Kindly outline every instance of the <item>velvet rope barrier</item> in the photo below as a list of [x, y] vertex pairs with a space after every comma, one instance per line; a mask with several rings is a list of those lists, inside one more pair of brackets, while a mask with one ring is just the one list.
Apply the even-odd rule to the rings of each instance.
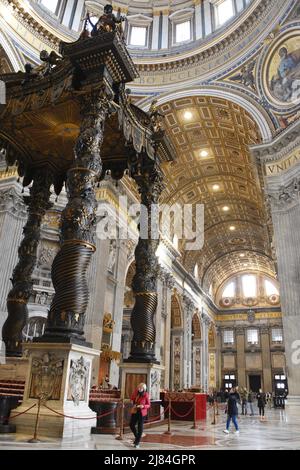
[[60, 416], [61, 417], [78, 420], [90, 420], [99, 419], [115, 413], [115, 409], [113, 409], [113, 410], [94, 417], [77, 417], [66, 415], [55, 410], [51, 408], [46, 405], [43, 406], [48, 409], [50, 411]]
[[24, 411], [20, 413], [18, 413], [14, 415], [9, 417], [9, 421], [11, 419], [13, 419], [26, 413], [32, 409], [37, 405], [35, 404], [31, 406], [31, 407]]
[[178, 414], [171, 406], [171, 411], [173, 412], [175, 416], [182, 419], [188, 416], [189, 415], [190, 415], [194, 408], [194, 406], [193, 404], [191, 408], [186, 414], [182, 415]]
[[164, 411], [156, 417], [152, 418], [146, 422], [146, 424], [151, 423], [157, 421], [159, 421], [162, 416], [164, 416], [165, 413], [169, 410], [169, 406], [165, 409], [164, 410]]

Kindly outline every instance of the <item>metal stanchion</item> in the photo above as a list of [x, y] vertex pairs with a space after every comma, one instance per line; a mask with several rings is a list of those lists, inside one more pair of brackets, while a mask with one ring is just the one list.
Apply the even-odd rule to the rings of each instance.
[[195, 429], [194, 430], [198, 429], [197, 423], [196, 408], [196, 397], [194, 397], [194, 423], [191, 429]]
[[216, 415], [215, 404], [215, 400], [213, 403], [213, 422], [210, 424], [215, 425], [216, 425]]
[[125, 410], [124, 397], [121, 401], [121, 408], [120, 425], [120, 435], [115, 438], [118, 440], [123, 440], [124, 436], [124, 412]]
[[217, 412], [216, 415], [219, 416], [219, 403], [220, 402], [216, 401]]
[[168, 418], [168, 430], [165, 432], [163, 433], [166, 435], [172, 435], [171, 428], [171, 414], [172, 410], [171, 405], [171, 399], [169, 396], [169, 402], [168, 407], [169, 411]]
[[36, 418], [34, 434], [33, 438], [28, 441], [30, 443], [38, 443], [42, 442], [38, 439], [38, 429], [40, 413], [41, 401], [41, 397], [39, 397], [38, 400], [38, 406]]

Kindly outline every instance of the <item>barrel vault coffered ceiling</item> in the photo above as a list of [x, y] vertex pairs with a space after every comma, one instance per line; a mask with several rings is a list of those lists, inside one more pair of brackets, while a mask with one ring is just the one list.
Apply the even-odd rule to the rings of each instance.
[[216, 288], [234, 273], [245, 271], [263, 272], [274, 277], [274, 265], [271, 254], [271, 230], [265, 204], [260, 172], [249, 151], [249, 145], [257, 143], [261, 140], [259, 129], [251, 116], [238, 105], [223, 99], [203, 96], [198, 96], [178, 99], [164, 104], [160, 108], [165, 117], [165, 125], [167, 134], [176, 148], [177, 156], [176, 161], [165, 166], [166, 186], [161, 202], [171, 204], [177, 203], [204, 204], [205, 218], [205, 237], [203, 250], [197, 251], [185, 251], [185, 241], [179, 243], [183, 261], [187, 271], [194, 272], [194, 267], [198, 263], [199, 279], [203, 287], [208, 290], [211, 284]]

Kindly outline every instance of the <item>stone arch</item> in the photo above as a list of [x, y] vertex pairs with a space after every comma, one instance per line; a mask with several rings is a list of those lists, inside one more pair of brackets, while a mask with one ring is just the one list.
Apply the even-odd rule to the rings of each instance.
[[176, 391], [182, 388], [183, 380], [183, 369], [182, 365], [183, 357], [183, 313], [180, 299], [176, 291], [172, 294], [171, 303], [171, 332], [170, 371], [170, 384], [172, 389]]
[[4, 33], [0, 29], [0, 42], [1, 46], [5, 53], [12, 67], [14, 72], [18, 72], [19, 70], [23, 70], [23, 64], [14, 47], [11, 42]]
[[183, 319], [181, 303], [179, 298], [177, 294], [175, 292], [172, 296], [171, 303], [171, 328], [182, 328], [183, 324]]
[[193, 316], [192, 319], [192, 328], [193, 340], [201, 340], [202, 338], [201, 324], [198, 312], [196, 311]]
[[[260, 104], [259, 104], [250, 96], [239, 93], [221, 86], [201, 86], [201, 88], [193, 87], [176, 91], [168, 92], [156, 97], [158, 106], [176, 99], [194, 96], [208, 96], [225, 99], [239, 105], [246, 110], [258, 125], [262, 139], [265, 142], [271, 141], [275, 132], [275, 127], [267, 113]], [[153, 96], [144, 101], [137, 104], [144, 110], [148, 110], [153, 99]]]

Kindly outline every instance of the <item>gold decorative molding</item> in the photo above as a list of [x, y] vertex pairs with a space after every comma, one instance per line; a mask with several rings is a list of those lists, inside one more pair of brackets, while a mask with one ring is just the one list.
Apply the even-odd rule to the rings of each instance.
[[279, 161], [270, 163], [270, 162], [265, 164], [265, 173], [267, 177], [270, 176], [274, 176], [285, 172], [291, 168], [297, 165], [300, 161], [300, 150], [299, 148], [295, 150], [289, 155], [290, 156], [284, 158]]
[[17, 179], [18, 175], [17, 168], [15, 167], [11, 167], [7, 170], [1, 170], [0, 173], [0, 180], [4, 180], [14, 177], [16, 177]]
[[[216, 315], [215, 320], [218, 322], [224, 322], [243, 321], [248, 321], [248, 314], [235, 313], [234, 314]], [[255, 319], [258, 320], [279, 319], [283, 318], [282, 317], [282, 312], [264, 312], [260, 313], [255, 313]]]

